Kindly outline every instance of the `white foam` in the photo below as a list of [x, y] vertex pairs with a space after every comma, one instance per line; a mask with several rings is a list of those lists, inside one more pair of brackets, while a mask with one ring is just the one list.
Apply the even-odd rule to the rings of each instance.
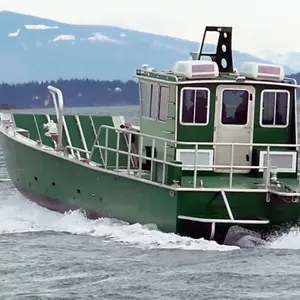
[[238, 247], [219, 245], [215, 242], [202, 239], [193, 239], [186, 237], [181, 237], [172, 233], [163, 233], [157, 230], [155, 225], [144, 225], [137, 224], [129, 225], [124, 222], [106, 218], [95, 220], [89, 220], [79, 211], [70, 212], [63, 215], [62, 214], [50, 211], [28, 201], [22, 197], [14, 196], [4, 197], [7, 199], [0, 201], [0, 234], [18, 233], [27, 232], [46, 231], [67, 232], [72, 234], [85, 235], [89, 235], [95, 237], [102, 237], [112, 241], [134, 245], [138, 247], [147, 248], [183, 249], [192, 250], [201, 250], [224, 251], [239, 249]]
[[271, 242], [269, 247], [267, 248], [278, 249], [300, 249], [300, 232], [299, 228], [292, 228], [289, 232], [289, 233], [281, 235], [272, 242]]

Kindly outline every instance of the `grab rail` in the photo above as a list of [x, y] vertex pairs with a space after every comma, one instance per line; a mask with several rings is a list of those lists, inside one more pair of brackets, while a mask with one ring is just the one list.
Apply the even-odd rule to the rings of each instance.
[[[62, 138], [63, 134], [63, 112], [64, 106], [63, 95], [60, 89], [54, 87], [49, 85], [48, 88], [50, 94], [51, 94], [53, 101], [55, 109], [58, 122], [58, 137], [57, 150], [62, 150], [63, 148]], [[57, 94], [57, 99], [56, 97]]]
[[[167, 161], [168, 143], [175, 147], [179, 145], [185, 146], [188, 145], [193, 145], [195, 151], [194, 164], [190, 165], [184, 164], [181, 165], [182, 168], [190, 168], [194, 170], [193, 181], [193, 187], [197, 188], [197, 174], [200, 169], [207, 168], [215, 168], [230, 169], [229, 176], [229, 186], [232, 190], [233, 182], [233, 170], [240, 169], [261, 169], [265, 172], [264, 181], [265, 188], [267, 189], [270, 181], [270, 173], [272, 167], [270, 161], [270, 151], [271, 147], [296, 147], [296, 145], [275, 144], [253, 143], [226, 143], [222, 142], [218, 143], [210, 142], [206, 143], [206, 142], [193, 143], [189, 142], [181, 142], [159, 137], [137, 132], [133, 132], [123, 128], [118, 128], [107, 125], [101, 125], [98, 131], [92, 147], [91, 149], [89, 158], [91, 159], [96, 148], [105, 152], [104, 159], [104, 167], [108, 168], [107, 156], [108, 151], [116, 153], [116, 162], [115, 166], [117, 171], [119, 170], [119, 155], [123, 154], [127, 156], [127, 173], [130, 174], [130, 162], [132, 157], [136, 157], [139, 161], [138, 173], [140, 177], [142, 169], [141, 163], [143, 159], [150, 160], [150, 179], [152, 182], [154, 170], [153, 163], [156, 162], [162, 164], [162, 184], [166, 184], [166, 166], [179, 167], [175, 162]], [[196, 163], [197, 153], [199, 145], [226, 145], [231, 146], [231, 161], [230, 165], [220, 165], [212, 164], [200, 165]], [[234, 165], [233, 162], [235, 146], [247, 146], [245, 145], [267, 147], [267, 165], [265, 166]], [[120, 150], [120, 133], [125, 133], [129, 135], [129, 139], [131, 140], [131, 135], [139, 136], [139, 149], [138, 153], [132, 153], [129, 146], [126, 151]], [[117, 133], [117, 145], [115, 149], [108, 146], [108, 133], [110, 130]], [[142, 154], [142, 150], [144, 145], [144, 138], [148, 138], [152, 139], [151, 146], [151, 157]], [[154, 151], [157, 141], [163, 142], [163, 159], [155, 158], [154, 155]], [[97, 142], [100, 136], [103, 131], [105, 131], [105, 146], [97, 144]], [[299, 182], [299, 188], [300, 186], [300, 180]]]

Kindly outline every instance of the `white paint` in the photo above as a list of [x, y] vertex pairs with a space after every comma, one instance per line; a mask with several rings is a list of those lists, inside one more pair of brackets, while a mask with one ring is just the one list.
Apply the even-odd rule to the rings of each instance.
[[[239, 70], [239, 74], [246, 77], [246, 78], [258, 80], [277, 81], [283, 81], [285, 77], [285, 74], [284, 69], [282, 65], [278, 65], [262, 63], [250, 62], [244, 62], [241, 66]], [[262, 68], [263, 72], [260, 70]]]
[[[199, 149], [201, 150], [197, 150], [197, 154], [196, 159], [197, 170], [212, 170], [212, 167], [209, 167], [213, 165], [213, 157], [214, 151], [209, 149]], [[194, 165], [195, 153], [195, 149], [176, 149], [176, 161], [181, 161], [183, 165]], [[183, 170], [194, 170], [194, 167], [182, 167]], [[207, 168], [206, 165], [208, 166]], [[201, 166], [203, 167], [198, 167]]]
[[[214, 165], [220, 165], [231, 166], [231, 162], [233, 159], [233, 166], [251, 166], [251, 154], [252, 148], [251, 144], [253, 140], [254, 105], [254, 101], [250, 98], [255, 99], [255, 89], [253, 86], [239, 85], [219, 85], [216, 90], [217, 99], [214, 117], [214, 143], [244, 143], [247, 145], [242, 145], [231, 147], [227, 145], [214, 145]], [[248, 93], [247, 106], [248, 108], [246, 124], [241, 125], [222, 123], [223, 97], [223, 92], [233, 90], [243, 92], [247, 91]], [[232, 173], [247, 173], [251, 170], [250, 169], [234, 169]], [[216, 171], [227, 173], [231, 172], [230, 168], [222, 169], [224, 168], [215, 168]], [[227, 112], [230, 113], [227, 105]], [[235, 97], [240, 97], [238, 93]], [[247, 161], [247, 154], [249, 158]]]
[[[297, 152], [291, 151], [269, 151], [269, 156], [271, 163], [272, 168], [273, 166], [277, 168], [276, 169], [278, 173], [281, 172], [292, 173], [296, 172], [297, 162]], [[272, 156], [290, 156], [292, 161], [292, 165], [290, 168], [286, 167], [284, 168], [272, 165]], [[264, 159], [267, 160], [267, 151], [260, 151], [259, 154], [259, 166], [264, 166]], [[259, 169], [260, 172], [263, 172], [263, 169]]]

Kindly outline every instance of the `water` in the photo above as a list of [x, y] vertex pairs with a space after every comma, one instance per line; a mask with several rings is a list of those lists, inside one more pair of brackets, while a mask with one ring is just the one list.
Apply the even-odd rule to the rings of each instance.
[[[197, 240], [159, 232], [153, 224], [143, 226], [139, 224], [129, 225], [123, 222], [109, 219], [89, 220], [78, 211], [63, 215], [49, 211], [30, 202], [20, 195], [9, 181], [1, 181], [8, 177], [3, 158], [0, 152], [0, 234], [1, 239], [0, 256], [0, 300], [25, 299], [178, 299], [199, 299], [203, 300], [214, 299], [300, 299], [300, 234], [295, 230], [279, 238], [264, 249], [244, 250], [235, 247], [223, 246], [204, 240]], [[129, 120], [137, 123], [137, 107], [115, 108], [99, 108], [99, 113], [125, 114], [129, 116]]]

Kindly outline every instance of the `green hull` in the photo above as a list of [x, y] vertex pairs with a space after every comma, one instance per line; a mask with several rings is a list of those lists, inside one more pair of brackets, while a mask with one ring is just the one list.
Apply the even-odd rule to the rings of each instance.
[[[296, 223], [300, 214], [300, 203], [288, 203], [274, 196], [270, 201], [266, 201], [268, 192], [254, 188], [262, 179], [240, 176], [235, 176], [232, 187], [248, 188], [247, 192], [236, 189], [228, 189], [228, 176], [223, 174], [218, 176], [201, 176], [206, 189], [190, 189], [192, 179], [187, 175], [182, 177], [180, 188], [160, 184], [161, 176], [161, 169], [157, 167], [156, 178], [153, 180], [138, 178], [133, 175], [128, 176], [124, 167], [122, 173], [100, 167], [91, 166], [86, 163], [60, 155], [55, 151], [42, 151], [34, 140], [29, 140], [25, 138], [17, 138], [3, 130], [0, 134], [0, 139], [10, 178], [19, 191], [31, 200], [52, 210], [63, 212], [73, 209], [82, 209], [91, 217], [110, 217], [126, 221], [130, 223], [156, 224], [160, 231], [173, 232], [183, 235], [199, 238], [212, 238], [221, 243], [228, 229], [232, 224], [217, 224], [213, 231], [215, 236], [211, 237], [211, 223], [207, 222], [200, 223], [177, 218], [182, 215], [197, 218], [228, 219], [228, 212], [218, 188], [224, 188], [233, 214], [236, 219], [247, 220], [256, 220], [267, 219], [271, 221], [269, 225], [256, 225], [242, 226], [261, 231], [266, 234], [275, 229], [281, 228], [285, 225], [291, 226]], [[75, 125], [72, 129], [72, 140], [76, 140]], [[32, 133], [33, 129], [24, 122], [23, 126]], [[49, 138], [43, 142], [49, 144]], [[72, 117], [66, 115], [67, 119]], [[111, 162], [115, 158], [111, 157]]]
[[2, 133], [0, 133], [0, 139], [10, 178], [19, 191], [34, 201], [53, 210], [66, 210], [74, 208], [79, 208], [86, 211], [92, 215], [110, 217], [130, 222], [136, 222], [144, 224], [152, 223], [156, 224], [162, 230], [168, 232], [176, 232], [177, 200], [177, 195], [171, 197], [168, 190], [163, 188], [136, 181], [107, 172], [92, 169], [83, 164], [76, 163], [63, 158], [59, 158], [15, 141], [11, 139]]

